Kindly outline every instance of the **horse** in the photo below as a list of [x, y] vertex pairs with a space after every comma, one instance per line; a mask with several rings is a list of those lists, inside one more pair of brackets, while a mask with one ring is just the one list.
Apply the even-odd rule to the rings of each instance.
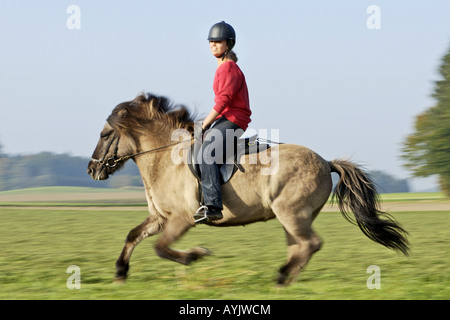
[[[322, 241], [312, 228], [312, 223], [327, 202], [332, 191], [331, 172], [339, 174], [339, 180], [333, 192], [332, 199], [337, 202], [342, 215], [351, 222], [357, 225], [368, 238], [386, 247], [407, 255], [409, 248], [407, 233], [390, 214], [379, 210], [379, 195], [371, 178], [361, 167], [348, 160], [336, 159], [328, 162], [307, 147], [291, 144], [279, 144], [267, 149], [264, 156], [260, 156], [252, 162], [251, 155], [242, 155], [241, 162], [244, 172], [237, 171], [231, 180], [222, 185], [223, 205], [223, 219], [204, 222], [210, 226], [238, 226], [277, 218], [284, 228], [288, 249], [288, 260], [278, 271], [277, 285], [287, 285], [296, 280], [299, 273], [315, 252], [321, 248]], [[121, 168], [127, 160], [132, 159], [140, 171], [145, 191], [149, 214], [145, 220], [128, 233], [122, 252], [116, 262], [116, 281], [123, 281], [127, 278], [131, 256], [134, 249], [145, 238], [161, 233], [154, 246], [157, 256], [187, 265], [211, 253], [201, 246], [185, 251], [171, 249], [171, 245], [196, 224], [193, 217], [199, 206], [199, 182], [189, 169], [181, 145], [191, 146], [195, 123], [195, 117], [186, 106], [174, 104], [166, 97], [145, 93], [132, 100], [118, 104], [113, 110], [101, 132], [98, 143], [89, 162], [87, 172], [94, 180], [104, 180]], [[174, 162], [174, 155], [180, 155], [179, 159]], [[181, 131], [186, 135], [173, 135]]]

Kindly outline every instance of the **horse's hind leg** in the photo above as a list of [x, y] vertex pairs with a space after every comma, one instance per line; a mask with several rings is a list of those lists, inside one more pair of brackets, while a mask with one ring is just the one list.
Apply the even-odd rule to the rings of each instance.
[[158, 217], [150, 215], [139, 225], [130, 231], [125, 241], [124, 247], [119, 257], [116, 262], [116, 281], [122, 281], [126, 279], [129, 268], [129, 262], [133, 251], [136, 246], [143, 240], [148, 237], [158, 233], [162, 230], [163, 223]]
[[288, 262], [279, 270], [278, 285], [289, 284], [296, 280], [299, 273], [315, 252], [319, 250], [321, 246], [321, 241], [320, 239], [311, 228], [312, 216], [309, 210], [304, 210], [295, 214], [287, 215], [277, 215], [285, 230], [288, 244]]
[[161, 236], [158, 240], [155, 246], [155, 250], [158, 256], [186, 265], [210, 253], [207, 249], [198, 247], [187, 251], [183, 251], [175, 250], [169, 247], [173, 243], [179, 239], [186, 231], [194, 225], [194, 220], [188, 220], [181, 216], [177, 216], [171, 215]]
[[320, 238], [312, 231], [313, 236], [309, 239], [303, 239], [299, 240], [292, 236], [286, 231], [286, 235], [288, 240], [288, 262], [284, 266], [280, 268], [279, 273], [277, 284], [281, 285], [293, 283], [296, 280], [299, 273], [302, 269], [307, 263], [314, 253], [320, 249], [321, 243]]

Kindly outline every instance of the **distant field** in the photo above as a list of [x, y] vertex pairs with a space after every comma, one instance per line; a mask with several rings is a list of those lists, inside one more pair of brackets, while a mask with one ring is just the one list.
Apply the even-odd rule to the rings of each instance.
[[[128, 192], [128, 189], [118, 189], [98, 188], [82, 187], [58, 186], [53, 187], [41, 187], [21, 189], [2, 191], [0, 192], [0, 196], [15, 195], [23, 195], [38, 194], [42, 195], [49, 194], [62, 194], [71, 193], [69, 194], [78, 193], [105, 193], [105, 192], [109, 193]], [[138, 188], [134, 188], [130, 190], [136, 189], [140, 189]]]
[[[447, 269], [450, 264], [450, 210], [423, 212], [419, 210], [391, 213], [409, 231], [412, 250], [409, 258], [399, 255], [367, 239], [357, 227], [349, 223], [338, 213], [322, 212], [313, 225], [324, 242], [323, 247], [313, 258], [294, 284], [286, 288], [276, 288], [274, 285], [278, 268], [286, 261], [287, 248], [283, 229], [278, 221], [261, 222], [244, 227], [222, 228], [198, 226], [189, 231], [174, 247], [178, 249], [187, 249], [194, 246], [204, 246], [215, 254], [186, 267], [157, 257], [152, 247], [157, 236], [148, 239], [138, 246], [132, 257], [130, 277], [125, 285], [113, 284], [114, 264], [121, 250], [127, 233], [147, 216], [146, 208], [132, 205], [117, 211], [118, 202], [112, 203], [106, 200], [130, 199], [138, 195], [143, 198], [143, 190], [77, 189], [64, 189], [40, 188], [42, 190], [22, 190], [11, 192], [0, 192], [0, 203], [5, 197], [20, 196], [15, 205], [0, 207], [0, 299], [263, 299], [450, 299], [450, 274]], [[55, 203], [51, 210], [44, 207], [23, 207], [34, 195], [49, 201], [44, 196], [58, 194], [72, 195], [81, 202], [70, 202], [73, 206], [61, 206], [66, 200]], [[413, 203], [449, 203], [439, 194], [391, 195], [391, 204], [398, 202]], [[66, 284], [69, 276], [66, 272], [69, 265], [78, 265], [81, 271], [81, 289], [68, 289]], [[368, 289], [366, 283], [369, 275], [366, 268], [376, 264], [380, 269], [381, 289]], [[87, 194], [99, 196], [106, 207], [84, 207], [84, 198]], [[53, 202], [43, 202], [49, 206]]]
[[120, 189], [100, 188], [74, 187], [43, 187], [39, 188], [35, 188], [5, 191], [0, 192], [0, 206], [91, 206], [106, 206], [110, 205], [141, 206], [146, 206], [146, 201], [144, 189], [136, 187]]
[[381, 197], [383, 201], [436, 201], [434, 200], [441, 201], [446, 200], [444, 193], [440, 192], [434, 192], [432, 193], [392, 193], [382, 194]]
[[[120, 189], [98, 188], [74, 187], [43, 187], [39, 188], [35, 188], [5, 191], [0, 191], [0, 206], [84, 206], [97, 206], [115, 206], [119, 205], [128, 206], [146, 206], [146, 200], [143, 188], [136, 187]], [[381, 194], [381, 201], [388, 203], [407, 203], [423, 204], [436, 203], [441, 205], [438, 210], [446, 210], [450, 210], [450, 199], [446, 198], [443, 193], [395, 193], [391, 194]], [[326, 208], [331, 208], [331, 205]]]

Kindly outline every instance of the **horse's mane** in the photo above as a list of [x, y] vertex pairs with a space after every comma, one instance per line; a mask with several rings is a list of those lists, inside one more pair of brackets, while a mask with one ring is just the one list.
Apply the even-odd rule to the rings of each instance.
[[128, 129], [138, 129], [143, 127], [151, 121], [159, 120], [161, 124], [173, 129], [182, 128], [193, 132], [194, 128], [195, 114], [191, 113], [185, 105], [174, 104], [167, 98], [163, 96], [158, 96], [151, 93], [143, 93], [131, 101], [121, 103], [115, 107], [112, 113], [107, 120], [110, 125], [117, 130]]

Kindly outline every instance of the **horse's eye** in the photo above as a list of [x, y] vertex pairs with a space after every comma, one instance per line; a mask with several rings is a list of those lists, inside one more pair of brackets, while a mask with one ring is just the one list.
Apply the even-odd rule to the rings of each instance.
[[100, 135], [102, 139], [105, 139], [109, 137], [111, 133], [112, 132], [105, 132], [107, 133], [103, 133]]

